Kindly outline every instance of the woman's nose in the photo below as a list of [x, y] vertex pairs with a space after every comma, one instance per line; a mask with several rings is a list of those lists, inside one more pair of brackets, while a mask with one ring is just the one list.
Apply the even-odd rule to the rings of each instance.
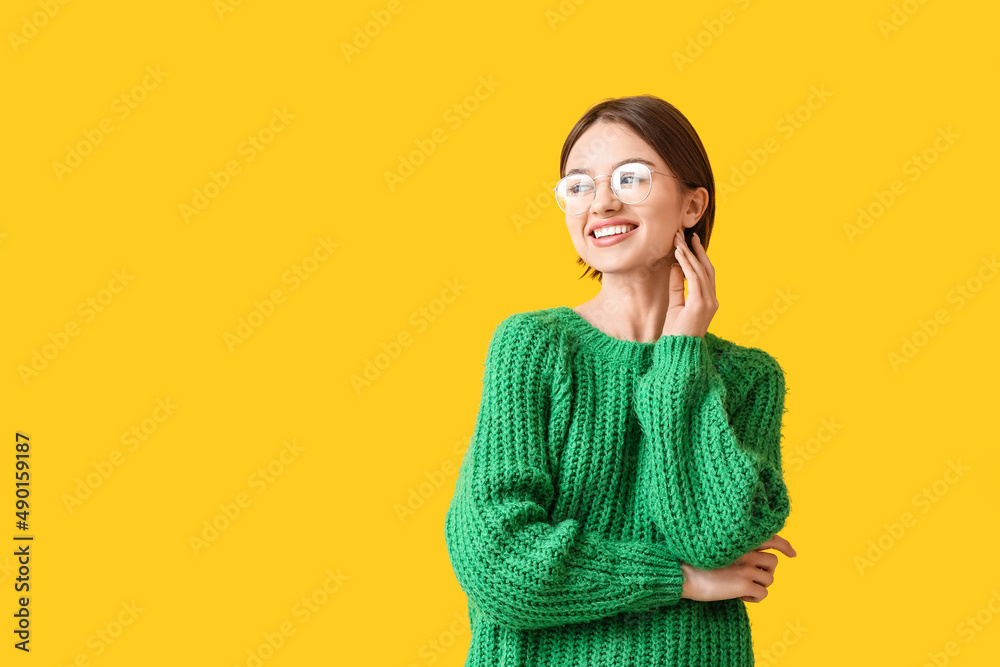
[[607, 210], [614, 207], [616, 203], [620, 204], [620, 201], [614, 193], [610, 183], [610, 179], [600, 179], [595, 182], [595, 198], [592, 206], [596, 207], [599, 211]]

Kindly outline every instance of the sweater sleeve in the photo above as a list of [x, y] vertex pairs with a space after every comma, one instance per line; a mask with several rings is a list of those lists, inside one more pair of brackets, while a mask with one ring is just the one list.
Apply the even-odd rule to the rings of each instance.
[[[726, 387], [712, 361], [705, 337], [678, 335], [661, 337], [654, 347], [652, 368], [636, 382], [635, 407], [643, 432], [640, 460], [640, 493], [673, 556], [703, 570], [727, 566], [781, 530], [791, 509], [782, 471], [780, 445], [786, 388], [783, 371], [775, 359], [760, 349], [750, 347], [750, 353], [736, 361], [743, 371], [742, 399], [726, 396]], [[740, 402], [731, 415], [727, 412], [728, 399]]]
[[[548, 423], [552, 409], [569, 410], [568, 373], [556, 369], [560, 362], [554, 330], [522, 313], [505, 319], [496, 330], [487, 352], [481, 403], [472, 439], [461, 466], [453, 497], [445, 518], [446, 546], [456, 577], [472, 605], [495, 624], [513, 628], [530, 629], [591, 621], [623, 612], [641, 612], [680, 601], [684, 579], [679, 560], [672, 558], [664, 545], [650, 542], [609, 540], [583, 529], [576, 518], [553, 523], [551, 514], [555, 493], [549, 458]], [[565, 380], [553, 379], [565, 373]]]

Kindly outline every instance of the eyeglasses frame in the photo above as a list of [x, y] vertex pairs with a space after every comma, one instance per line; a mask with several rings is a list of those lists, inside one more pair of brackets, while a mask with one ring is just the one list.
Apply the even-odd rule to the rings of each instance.
[[[596, 194], [597, 178], [611, 177], [614, 172], [631, 164], [643, 164], [651, 174], [655, 173], [681, 180], [677, 176], [652, 169], [640, 162], [627, 163], [616, 168], [611, 174], [605, 175], [598, 175], [590, 178], [595, 184], [594, 198], [588, 206], [588, 210], [596, 198]], [[649, 191], [639, 202], [626, 202], [622, 200], [613, 187], [611, 187], [612, 192], [623, 204], [632, 205], [640, 203], [648, 197], [652, 190], [651, 183]], [[560, 179], [556, 186], [552, 189], [556, 195], [557, 206], [559, 201], [558, 193], [558, 189], [560, 185], [565, 179], [577, 174], [571, 174]], [[587, 211], [586, 209], [580, 213], [570, 213], [564, 210], [567, 215], [584, 215]]]

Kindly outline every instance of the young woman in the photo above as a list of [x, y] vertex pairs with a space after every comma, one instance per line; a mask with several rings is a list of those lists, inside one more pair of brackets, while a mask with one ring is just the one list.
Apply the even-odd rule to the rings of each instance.
[[714, 267], [706, 253], [714, 219], [714, 181], [707, 155], [695, 130], [676, 108], [655, 96], [604, 100], [585, 113], [563, 145], [556, 196], [579, 260], [602, 285], [596, 297], [574, 309], [564, 306], [509, 315], [498, 326], [487, 349], [481, 406], [444, 523], [447, 548], [458, 581], [467, 596], [472, 636], [467, 667], [678, 665], [741, 667], [754, 664], [747, 603], [765, 599], [779, 559], [768, 548], [795, 557], [793, 546], [778, 534], [791, 509], [782, 473], [780, 445], [785, 393], [784, 373], [776, 360], [761, 349], [741, 346], [707, 332], [717, 305]]

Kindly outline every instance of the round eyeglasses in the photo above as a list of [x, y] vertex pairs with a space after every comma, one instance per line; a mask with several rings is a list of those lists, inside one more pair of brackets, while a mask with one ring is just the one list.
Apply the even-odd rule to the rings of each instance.
[[[647, 165], [640, 163], [627, 163], [616, 168], [610, 176], [610, 184], [613, 192], [618, 199], [627, 204], [636, 204], [642, 202], [649, 194], [651, 190], [652, 172], [675, 178], [679, 177], [650, 169]], [[608, 175], [599, 175], [593, 178], [586, 174], [571, 174], [561, 179], [554, 189], [558, 205], [566, 213], [572, 215], [580, 215], [587, 212], [595, 198], [596, 192], [596, 178], [601, 178]]]

